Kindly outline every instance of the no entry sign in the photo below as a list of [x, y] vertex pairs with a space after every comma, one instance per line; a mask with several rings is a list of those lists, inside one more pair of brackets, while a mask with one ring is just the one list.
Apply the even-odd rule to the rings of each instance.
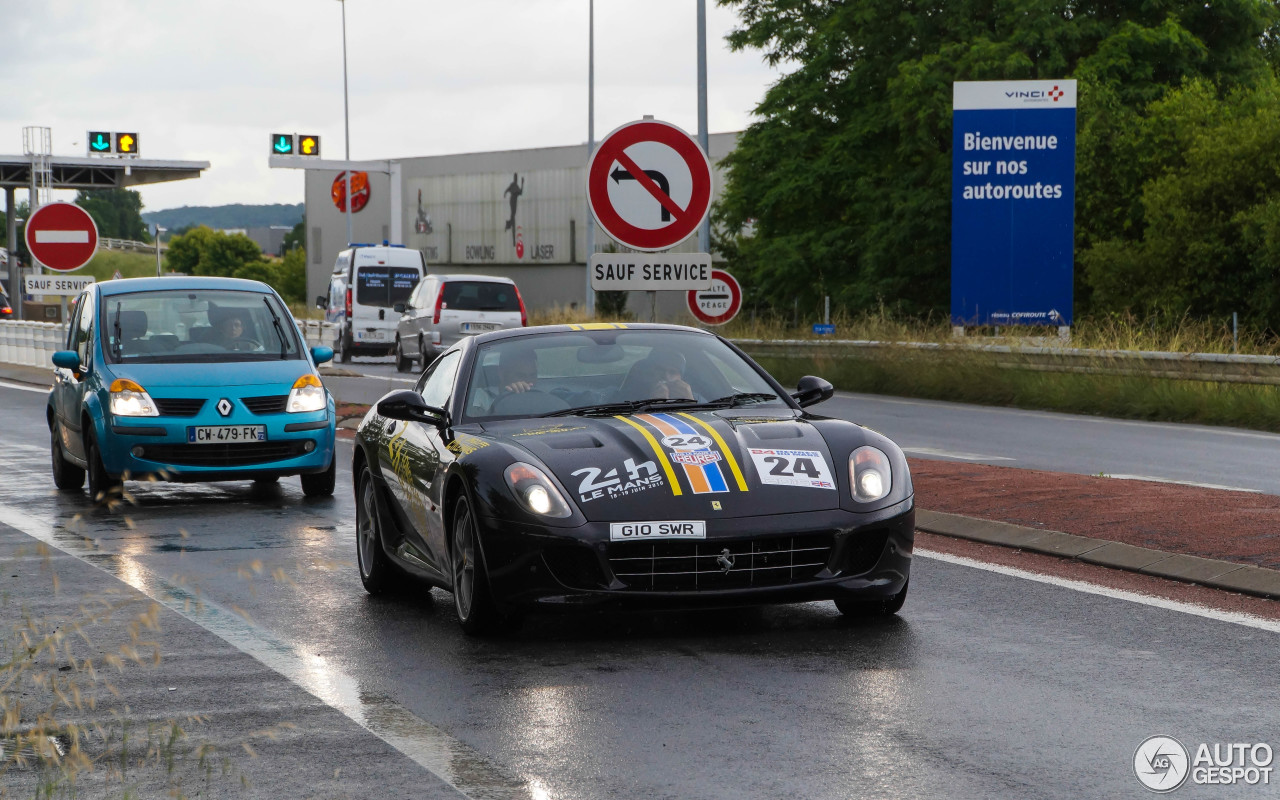
[[733, 276], [723, 270], [715, 269], [712, 273], [711, 285], [708, 289], [689, 291], [687, 296], [689, 309], [694, 316], [703, 323], [711, 325], [722, 325], [733, 319], [741, 309], [742, 297], [741, 287]]
[[25, 227], [25, 239], [28, 249], [35, 260], [47, 268], [63, 272], [75, 271], [86, 265], [95, 254], [98, 242], [98, 233], [94, 219], [85, 211], [72, 203], [56, 202], [42, 206], [32, 213]]
[[587, 171], [587, 196], [594, 216], [603, 229], [620, 244], [636, 250], [657, 251], [673, 247], [694, 233], [708, 214], [712, 195], [712, 172], [706, 154], [686, 132], [667, 122], [643, 120], [624, 124], [605, 137], [590, 158]]

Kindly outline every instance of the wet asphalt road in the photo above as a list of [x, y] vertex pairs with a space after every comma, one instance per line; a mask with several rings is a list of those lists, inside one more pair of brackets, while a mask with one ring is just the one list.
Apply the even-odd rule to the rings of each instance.
[[[179, 586], [203, 599], [206, 611], [179, 620], [180, 606], [170, 605], [167, 627], [201, 640], [189, 646], [226, 654], [227, 675], [202, 675], [201, 690], [252, 705], [255, 691], [271, 694], [275, 720], [297, 713], [313, 736], [297, 736], [288, 751], [327, 765], [359, 753], [352, 782], [385, 773], [385, 796], [449, 796], [441, 777], [470, 797], [593, 798], [1096, 797], [1147, 796], [1131, 771], [1134, 749], [1150, 735], [1167, 734], [1186, 742], [1269, 742], [1278, 749], [1277, 632], [1130, 602], [921, 556], [915, 563], [910, 598], [900, 618], [879, 624], [847, 624], [828, 602], [748, 611], [650, 616], [535, 618], [514, 638], [477, 641], [460, 634], [447, 593], [373, 600], [364, 595], [355, 572], [351, 473], [340, 468], [337, 498], [305, 500], [294, 478], [263, 492], [247, 484], [129, 485], [137, 504], [114, 514], [92, 508], [85, 495], [57, 493], [51, 484], [42, 395], [0, 387], [0, 413], [8, 447], [0, 494], [0, 522], [9, 536], [33, 532], [105, 568], [135, 588], [159, 597]], [[292, 700], [265, 678], [260, 688], [239, 679], [245, 652], [295, 684]], [[1179, 797], [1273, 796], [1274, 787], [1187, 787]], [[287, 765], [280, 765], [272, 796], [292, 796]], [[334, 778], [316, 796], [359, 795]], [[400, 754], [377, 741], [369, 729], [398, 745]], [[340, 466], [350, 457], [350, 443], [343, 443]], [[317, 713], [316, 698], [334, 713]], [[350, 752], [332, 744], [345, 736]]]

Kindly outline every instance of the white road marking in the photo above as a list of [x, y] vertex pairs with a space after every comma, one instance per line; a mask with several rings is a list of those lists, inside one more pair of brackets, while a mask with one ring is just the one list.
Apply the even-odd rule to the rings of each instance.
[[1280, 444], [1280, 434], [1276, 434], [1181, 423], [1164, 423], [1130, 420], [1053, 412], [1032, 411], [999, 406], [982, 406], [966, 403], [942, 401], [916, 400], [845, 392], [837, 392], [837, 396], [851, 401], [897, 405], [917, 406], [937, 409], [940, 405], [978, 413], [1011, 415], [1058, 422], [1077, 422], [1098, 425], [1114, 425], [1174, 431], [1184, 436], [1189, 432], [1194, 432], [1240, 438], [1260, 439]]
[[1153, 476], [1103, 473], [1101, 477], [1106, 477], [1123, 480], [1130, 480], [1147, 481], [1212, 489], [1263, 494], [1261, 490], [1240, 487], [1182, 480], [1164, 478]]
[[33, 386], [12, 383], [5, 381], [0, 381], [0, 387], [10, 388], [23, 391], [39, 393], [47, 395], [51, 389], [51, 387], [40, 388]]
[[358, 680], [322, 656], [305, 651], [209, 600], [192, 594], [189, 589], [160, 576], [125, 554], [108, 554], [68, 529], [57, 529], [19, 509], [0, 504], [0, 522], [22, 532], [55, 549], [106, 572], [170, 610], [200, 626], [269, 667], [388, 744], [467, 797], [534, 800], [533, 784], [509, 775], [472, 748], [387, 697], [371, 695], [362, 688]]
[[994, 564], [960, 556], [917, 548], [914, 554], [927, 558], [1042, 583], [1081, 592], [1140, 604], [1214, 620], [1236, 624], [1280, 634], [1280, 621], [1274, 621], [1252, 615], [1228, 611], [1102, 586], [1081, 581], [1036, 573], [1017, 568]]
[[1017, 461], [1013, 458], [994, 456], [980, 454], [948, 451], [929, 447], [900, 447], [905, 453], [926, 456], [972, 461]]

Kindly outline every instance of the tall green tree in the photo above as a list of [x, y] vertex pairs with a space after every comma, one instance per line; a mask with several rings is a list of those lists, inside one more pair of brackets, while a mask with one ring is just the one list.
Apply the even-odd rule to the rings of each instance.
[[177, 272], [192, 275], [232, 277], [240, 269], [249, 264], [263, 261], [259, 246], [244, 234], [228, 234], [202, 226], [171, 238], [165, 257], [167, 269]]
[[1272, 72], [1263, 37], [1275, 35], [1275, 5], [1261, 0], [1224, 0], [1208, 3], [1179, 0], [941, 0], [905, 3], [900, 0], [719, 0], [738, 11], [741, 25], [728, 37], [732, 47], [758, 49], [785, 73], [768, 91], [726, 162], [730, 175], [716, 214], [724, 251], [758, 294], [778, 307], [798, 296], [807, 304], [828, 293], [847, 308], [864, 309], [882, 301], [913, 313], [947, 309], [949, 296], [950, 230], [951, 96], [953, 81], [1073, 78], [1079, 79], [1077, 241], [1085, 250], [1098, 241], [1140, 237], [1146, 211], [1141, 199], [1145, 185], [1160, 174], [1167, 158], [1135, 133], [1149, 106], [1189, 79], [1204, 78], [1217, 92], [1257, 84]]
[[93, 217], [100, 236], [146, 242], [151, 241], [148, 227], [141, 217], [143, 205], [140, 194], [134, 190], [114, 188], [99, 190], [79, 190], [74, 202]]

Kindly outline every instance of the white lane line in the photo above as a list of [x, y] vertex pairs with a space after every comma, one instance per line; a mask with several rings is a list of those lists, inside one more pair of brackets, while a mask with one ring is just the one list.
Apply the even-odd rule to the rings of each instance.
[[205, 629], [280, 674], [417, 763], [468, 798], [536, 800], [533, 784], [508, 775], [477, 751], [388, 698], [366, 693], [359, 681], [322, 656], [302, 650], [232, 612], [151, 571], [131, 557], [97, 550], [78, 534], [66, 529], [58, 529], [14, 507], [0, 504], [0, 522], [111, 575], [170, 610]]
[[1252, 615], [1215, 609], [1208, 607], [1102, 586], [1081, 581], [1036, 573], [1012, 567], [989, 563], [965, 557], [917, 548], [913, 553], [926, 558], [1052, 585], [1085, 593], [1112, 598], [1219, 621], [1231, 623], [1280, 634], [1280, 621], [1274, 621]]
[[1002, 457], [971, 453], [949, 451], [926, 447], [900, 447], [905, 452], [911, 454], [934, 457], [955, 459], [969, 461], [1017, 461], [1010, 457]]
[[38, 393], [47, 395], [52, 387], [46, 387], [42, 388], [28, 385], [17, 384], [4, 381], [0, 381], [0, 387]]
[[1034, 419], [1065, 423], [1077, 422], [1098, 425], [1112, 425], [1173, 431], [1185, 435], [1189, 432], [1240, 438], [1259, 439], [1280, 444], [1280, 434], [1257, 432], [1181, 423], [1163, 423], [1069, 414], [1062, 412], [1041, 412], [998, 406], [982, 406], [966, 403], [942, 401], [915, 400], [857, 393], [837, 392], [837, 396], [852, 402], [865, 402], [924, 407], [934, 409], [941, 407], [951, 407], [958, 411], [1027, 417]]
[[1124, 474], [1115, 474], [1103, 473], [1102, 477], [1124, 480], [1133, 480], [1154, 482], [1220, 490], [1264, 494], [1261, 490], [1226, 485], [1171, 479], [1152, 476]]

